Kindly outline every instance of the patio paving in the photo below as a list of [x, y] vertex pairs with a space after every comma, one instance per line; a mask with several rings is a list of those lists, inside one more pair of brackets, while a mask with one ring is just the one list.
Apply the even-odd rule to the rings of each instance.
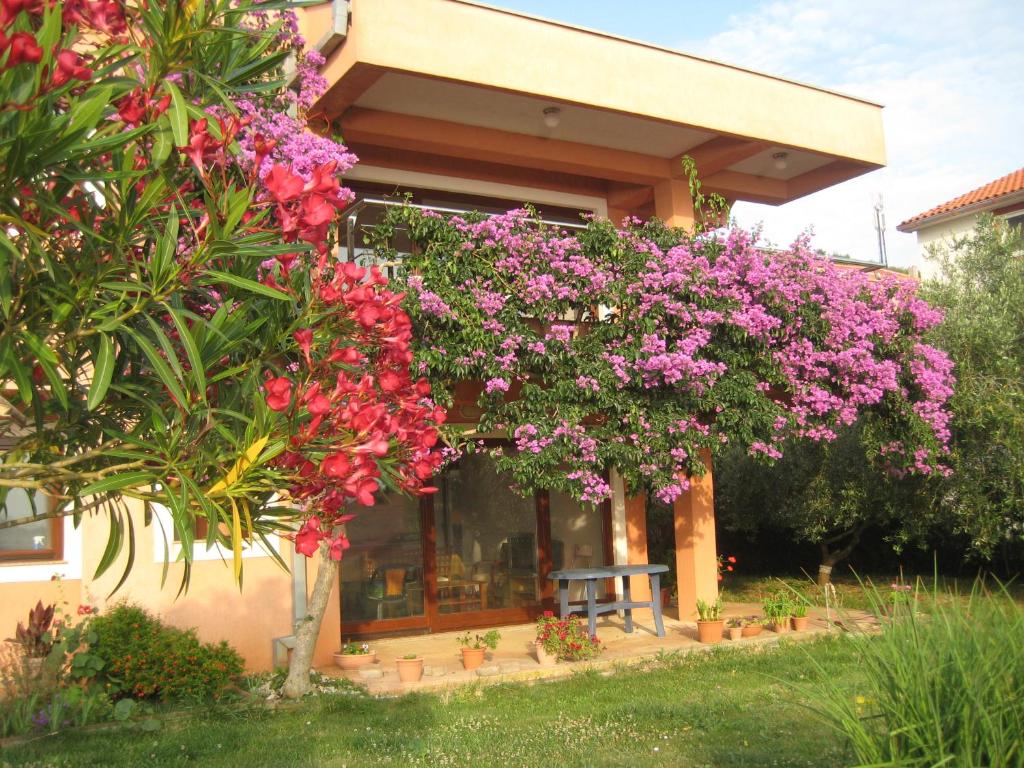
[[[462, 631], [383, 638], [368, 642], [377, 654], [376, 662], [356, 671], [343, 671], [333, 666], [320, 669], [325, 674], [346, 677], [363, 686], [373, 695], [390, 695], [477, 683], [491, 684], [512, 681], [533, 681], [569, 675], [586, 668], [609, 669], [618, 664], [638, 664], [664, 653], [689, 653], [706, 652], [716, 647], [752, 647], [773, 644], [784, 638], [797, 641], [810, 639], [831, 631], [840, 631], [826, 621], [824, 609], [811, 609], [807, 631], [778, 634], [766, 628], [760, 635], [730, 642], [727, 637], [719, 645], [699, 644], [695, 620], [678, 620], [676, 608], [664, 611], [665, 638], [657, 638], [649, 611], [634, 611], [634, 633], [626, 634], [621, 616], [613, 614], [598, 619], [597, 633], [605, 649], [597, 659], [585, 662], [561, 662], [555, 666], [540, 666], [533, 653], [534, 623], [498, 627], [502, 637], [496, 651], [488, 653], [483, 667], [470, 671], [464, 670], [456, 638]], [[402, 683], [398, 678], [395, 661], [411, 652], [424, 657], [424, 675], [419, 683]], [[725, 618], [760, 615], [760, 603], [727, 603], [722, 610]], [[852, 622], [863, 629], [877, 624], [867, 612], [844, 611], [840, 620], [847, 628]], [[470, 631], [483, 633], [484, 629]]]

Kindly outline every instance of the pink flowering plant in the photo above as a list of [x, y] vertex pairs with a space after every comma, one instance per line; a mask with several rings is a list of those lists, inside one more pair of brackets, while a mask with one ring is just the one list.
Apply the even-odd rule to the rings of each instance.
[[597, 657], [603, 650], [603, 646], [597, 636], [590, 636], [586, 625], [575, 613], [563, 618], [557, 618], [552, 611], [545, 611], [538, 619], [536, 625], [536, 641], [541, 644], [546, 652], [560, 660], [571, 661], [586, 660]]
[[946, 472], [950, 416], [947, 405], [953, 382], [950, 359], [924, 339], [942, 315], [917, 296], [915, 283], [900, 276], [844, 269], [817, 256], [803, 237], [784, 251], [768, 250], [758, 244], [757, 233], [733, 227], [691, 234], [658, 222], [590, 220], [584, 230], [571, 232], [542, 224], [529, 209], [496, 216], [449, 216], [396, 207], [375, 234], [383, 256], [395, 259], [387, 244], [396, 227], [407, 231], [416, 247], [409, 257], [405, 306], [413, 320], [417, 370], [448, 393], [467, 379], [479, 381], [480, 432], [506, 431], [514, 441], [514, 450], [489, 449], [523, 492], [547, 487], [565, 492], [587, 504], [609, 497], [606, 470], [616, 468], [631, 491], [648, 490], [666, 504], [688, 489], [691, 476], [704, 474], [709, 458], [731, 443], [770, 463], [780, 457], [787, 438], [828, 441], [859, 419], [869, 424], [869, 440], [879, 461], [893, 474]]

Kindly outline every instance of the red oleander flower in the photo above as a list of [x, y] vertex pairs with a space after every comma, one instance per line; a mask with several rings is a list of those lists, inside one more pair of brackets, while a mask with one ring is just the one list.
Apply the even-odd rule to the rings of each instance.
[[284, 377], [276, 377], [268, 380], [265, 384], [265, 389], [267, 393], [266, 402], [271, 409], [280, 412], [286, 411], [290, 406], [293, 383], [288, 379]]

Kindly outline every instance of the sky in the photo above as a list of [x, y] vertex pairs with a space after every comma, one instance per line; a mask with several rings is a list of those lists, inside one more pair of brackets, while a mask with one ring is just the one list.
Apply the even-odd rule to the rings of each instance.
[[878, 258], [873, 206], [880, 196], [884, 207], [889, 264], [908, 267], [917, 255], [916, 236], [895, 231], [901, 221], [1024, 166], [1024, 2], [1018, 0], [717, 0], [698, 3], [682, 0], [492, 0], [492, 4], [668, 47], [850, 94], [884, 105], [883, 116], [888, 166], [780, 207], [738, 203], [732, 213], [741, 226], [763, 225], [766, 241], [785, 246], [804, 230], [813, 229], [815, 246], [867, 262]]

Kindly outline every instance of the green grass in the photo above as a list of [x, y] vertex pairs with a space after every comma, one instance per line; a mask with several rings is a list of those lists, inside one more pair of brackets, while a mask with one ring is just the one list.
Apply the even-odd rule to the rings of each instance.
[[[919, 585], [921, 591], [931, 593], [935, 584], [935, 577], [931, 574], [914, 575], [876, 574], [862, 576], [863, 586], [855, 574], [849, 573], [845, 575], [835, 575], [833, 579], [839, 610], [872, 610], [873, 589], [883, 596], [888, 593], [890, 584], [899, 581], [905, 584]], [[762, 599], [786, 585], [804, 595], [816, 605], [825, 606], [821, 589], [811, 578], [787, 576], [780, 577], [728, 574], [722, 586], [724, 602], [751, 602], [760, 603]], [[953, 594], [969, 595], [975, 578], [958, 579], [939, 576], [937, 594], [940, 600], [952, 599]], [[1007, 586], [1007, 591], [1019, 604], [1024, 604], [1024, 584], [1012, 583]]]
[[555, 682], [459, 688], [446, 693], [413, 695], [392, 699], [340, 695], [324, 696], [285, 708], [220, 709], [163, 719], [158, 731], [131, 729], [70, 733], [9, 748], [2, 755], [5, 766], [164, 766], [190, 764], [227, 767], [280, 766], [317, 766], [321, 768], [392, 766], [631, 766], [817, 766], [846, 764], [852, 755], [841, 737], [802, 706], [808, 703], [789, 683], [812, 683], [822, 674], [854, 695], [861, 679], [856, 657], [857, 640], [845, 637], [743, 650], [722, 649], [709, 654], [661, 657], [642, 668], [617, 669], [611, 676], [590, 670]]

